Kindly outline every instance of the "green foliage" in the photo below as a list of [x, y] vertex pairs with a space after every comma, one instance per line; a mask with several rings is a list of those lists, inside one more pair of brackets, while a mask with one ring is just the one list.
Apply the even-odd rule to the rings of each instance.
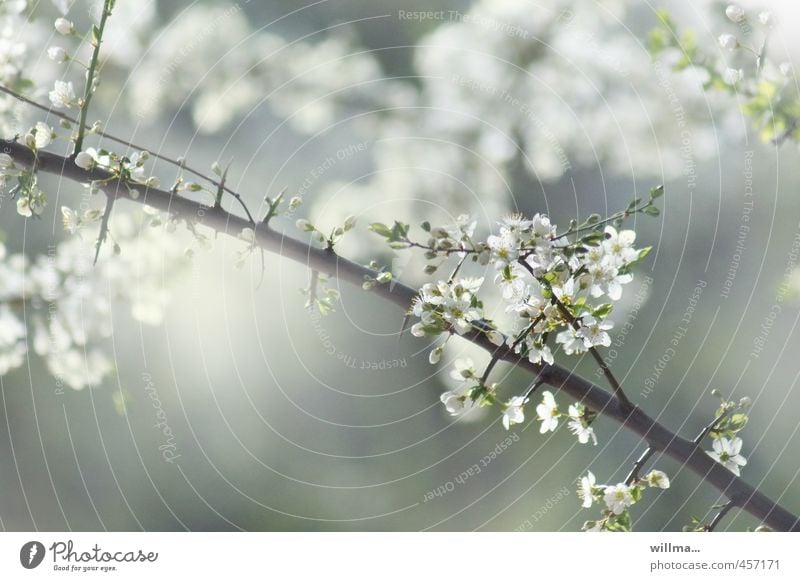
[[[744, 39], [735, 38], [735, 45], [728, 48], [732, 53], [730, 58], [720, 58], [718, 51], [703, 52], [698, 45], [694, 30], [679, 32], [677, 26], [664, 9], [658, 11], [658, 25], [649, 32], [648, 49], [654, 59], [671, 51], [679, 55], [672, 68], [677, 72], [692, 68], [702, 70], [707, 76], [704, 86], [704, 90], [728, 93], [742, 103], [741, 110], [749, 118], [762, 141], [779, 143], [789, 139], [797, 141], [800, 137], [800, 95], [788, 65], [778, 65], [769, 61], [767, 51], [768, 29], [765, 25], [761, 29], [762, 40], [751, 47]], [[775, 77], [775, 71], [785, 66], [789, 68]], [[727, 80], [722, 73], [727, 70], [734, 75]], [[736, 72], [741, 71], [743, 77], [736, 81]], [[771, 77], [764, 72], [770, 68]]]

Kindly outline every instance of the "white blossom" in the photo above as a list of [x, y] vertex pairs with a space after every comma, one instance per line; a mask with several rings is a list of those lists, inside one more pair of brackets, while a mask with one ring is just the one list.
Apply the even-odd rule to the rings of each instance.
[[571, 432], [578, 437], [579, 443], [585, 444], [592, 440], [594, 445], [597, 445], [597, 439], [592, 427], [588, 425], [585, 417], [583, 404], [571, 404], [568, 409], [568, 413], [570, 420], [567, 425]]
[[[72, 237], [59, 244], [53, 253], [42, 254], [33, 261], [20, 254], [7, 255], [0, 244], [0, 301], [26, 304], [26, 317], [31, 327], [29, 342], [36, 354], [44, 358], [50, 372], [63, 383], [75, 389], [98, 385], [114, 368], [113, 361], [101, 344], [112, 332], [111, 299], [126, 303], [134, 320], [147, 324], [161, 324], [169, 299], [164, 272], [177, 271], [183, 249], [181, 243], [159, 230], [149, 228], [139, 232], [130, 216], [116, 213], [111, 218], [110, 229], [123, 249], [120, 255], [109, 251], [101, 252], [97, 265], [93, 264], [96, 230], [83, 237]], [[24, 363], [25, 341], [12, 341], [13, 337], [23, 338], [25, 329], [15, 325], [0, 306], [0, 375]], [[62, 207], [62, 216], [68, 229], [95, 228], [102, 211], [90, 208], [81, 212]]]
[[587, 475], [580, 479], [580, 485], [578, 491], [578, 495], [582, 500], [582, 508], [590, 508], [593, 503], [593, 490], [595, 486], [596, 480], [595, 476], [591, 471], [587, 471]]
[[62, 63], [66, 61], [68, 57], [66, 52], [64, 48], [57, 46], [53, 46], [48, 48], [47, 53], [50, 59], [57, 63]]
[[746, 18], [746, 14], [743, 8], [736, 5], [730, 5], [726, 7], [725, 13], [728, 19], [735, 23], [739, 23], [743, 22]]
[[80, 390], [86, 387], [94, 387], [100, 385], [104, 377], [113, 370], [113, 362], [105, 353], [98, 349], [93, 349], [86, 353], [77, 349], [68, 349], [68, 350], [54, 354], [48, 358], [48, 368], [53, 375], [74, 389]]
[[469, 396], [467, 385], [455, 390], [447, 391], [440, 395], [440, 399], [449, 414], [455, 416], [460, 415], [468, 411], [473, 407], [474, 403]]
[[13, 159], [9, 154], [5, 153], [0, 153], [0, 176], [16, 176], [20, 174], [22, 170], [15, 163]]
[[580, 319], [580, 328], [577, 332], [576, 335], [584, 339], [586, 348], [592, 347], [603, 346], [607, 347], [611, 345], [611, 339], [607, 331], [613, 328], [613, 324], [607, 321], [599, 321], [589, 314]]
[[629, 264], [638, 258], [639, 252], [633, 247], [636, 237], [636, 233], [632, 230], [623, 230], [618, 232], [613, 226], [606, 226], [604, 230], [606, 237], [603, 242], [603, 247], [606, 253], [614, 258], [617, 266], [624, 266]]
[[71, 107], [76, 98], [72, 82], [55, 81], [53, 90], [49, 94], [49, 98], [53, 107], [58, 109]]
[[732, 50], [736, 49], [739, 45], [737, 38], [734, 35], [728, 34], [723, 34], [718, 37], [718, 41], [721, 47], [728, 50]]
[[536, 364], [546, 363], [552, 365], [554, 362], [554, 358], [549, 346], [534, 340], [527, 340], [527, 355], [530, 362]]
[[540, 433], [544, 434], [549, 431], [555, 431], [558, 425], [559, 412], [557, 406], [554, 396], [550, 391], [544, 391], [542, 402], [536, 408], [537, 417], [542, 423], [540, 427]]
[[607, 486], [604, 491], [604, 495], [603, 499], [606, 504], [608, 509], [616, 515], [620, 514], [627, 508], [634, 504], [634, 500], [629, 486], [623, 483]]
[[729, 85], [734, 85], [738, 83], [743, 77], [743, 69], [726, 68], [722, 75], [724, 82]]
[[66, 18], [60, 17], [55, 20], [54, 25], [55, 30], [62, 35], [69, 35], [73, 33], [74, 29], [74, 24]]
[[502, 422], [507, 431], [511, 425], [520, 423], [524, 421], [524, 407], [526, 400], [524, 396], [515, 396], [509, 400], [503, 413]]
[[758, 16], [760, 23], [768, 27], [772, 27], [775, 23], [775, 19], [772, 12], [768, 11], [761, 11]]
[[578, 331], [571, 327], [558, 333], [556, 337], [556, 343], [561, 345], [566, 355], [580, 354], [587, 351], [586, 341], [583, 336], [579, 335]]
[[74, 161], [75, 165], [84, 170], [88, 170], [94, 167], [96, 163], [95, 158], [92, 154], [87, 151], [80, 151], [75, 157]]
[[441, 281], [435, 284], [429, 283], [424, 285], [412, 309], [414, 315], [421, 318], [423, 324], [428, 325], [450, 326], [459, 334], [465, 333], [471, 329], [473, 321], [482, 318], [482, 313], [475, 303], [475, 294], [483, 282], [483, 278], [463, 278], [452, 282]]
[[55, 132], [50, 126], [41, 121], [36, 123], [35, 129], [34, 144], [37, 149], [42, 149], [51, 144], [55, 136]]
[[464, 358], [462, 359], [456, 359], [454, 363], [454, 369], [450, 371], [450, 376], [457, 381], [466, 381], [477, 378], [477, 375], [475, 365], [472, 359], [468, 358]]
[[649, 486], [664, 489], [668, 489], [670, 486], [670, 481], [667, 475], [663, 471], [657, 470], [653, 470], [646, 475], [645, 479], [649, 485]]
[[27, 350], [26, 337], [27, 333], [24, 325], [11, 311], [9, 306], [4, 304], [0, 306], [0, 376], [4, 375], [11, 370], [20, 366], [24, 363], [25, 357]]
[[714, 440], [712, 444], [713, 450], [706, 453], [718, 462], [722, 464], [732, 472], [738, 476], [740, 475], [740, 468], [747, 464], [747, 460], [740, 453], [743, 443], [741, 439], [737, 437], [730, 440], [724, 436]]

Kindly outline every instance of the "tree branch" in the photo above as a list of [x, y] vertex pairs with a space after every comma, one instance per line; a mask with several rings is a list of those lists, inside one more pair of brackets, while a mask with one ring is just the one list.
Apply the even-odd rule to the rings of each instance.
[[[554, 388], [562, 391], [597, 412], [617, 422], [641, 437], [652, 450], [665, 454], [689, 469], [720, 491], [735, 506], [745, 510], [774, 529], [784, 531], [800, 531], [800, 519], [715, 461], [695, 443], [679, 436], [655, 420], [637, 405], [629, 409], [613, 394], [559, 365], [535, 365], [506, 347], [499, 350], [499, 358], [529, 371]], [[361, 287], [365, 276], [375, 277], [377, 272], [277, 231], [262, 224], [255, 228], [255, 242], [264, 249], [305, 265], [309, 268]], [[253, 228], [252, 222], [217, 207], [210, 207], [163, 190], [148, 188], [136, 201], [191, 221], [204, 224], [218, 231], [236, 236], [245, 228]], [[111, 174], [102, 169], [82, 170], [68, 159], [52, 153], [40, 151], [38, 155], [38, 170], [82, 183], [112, 178]], [[399, 282], [394, 284], [376, 284], [369, 292], [397, 305], [406, 312], [419, 291]], [[0, 149], [21, 165], [32, 166], [35, 160], [33, 152], [19, 142], [0, 140]], [[498, 348], [482, 332], [476, 330], [462, 336], [491, 353]], [[131, 199], [126, 187], [108, 188], [108, 196]]]

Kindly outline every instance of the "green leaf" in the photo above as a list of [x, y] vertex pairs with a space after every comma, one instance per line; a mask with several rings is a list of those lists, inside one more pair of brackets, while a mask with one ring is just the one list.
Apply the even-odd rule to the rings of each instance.
[[392, 230], [393, 235], [395, 240], [396, 239], [406, 238], [408, 233], [410, 229], [409, 225], [395, 220]]
[[642, 201], [641, 198], [637, 197], [632, 200], [627, 207], [627, 210], [630, 211], [634, 210], [638, 204]]
[[594, 247], [599, 246], [605, 238], [605, 234], [600, 232], [594, 232], [583, 237], [582, 240], [583, 244]]
[[655, 187], [650, 190], [650, 195], [651, 199], [656, 199], [664, 195], [664, 187], [665, 186], [661, 185]]
[[594, 317], [602, 319], [606, 317], [611, 313], [613, 309], [613, 304], [607, 303], [599, 306], [592, 312]]
[[368, 229], [383, 237], [387, 238], [391, 238], [392, 234], [392, 230], [384, 224], [375, 222], [369, 225]]
[[643, 213], [649, 216], [651, 216], [656, 217], [660, 215], [660, 211], [657, 207], [653, 206], [648, 206], [643, 209]]

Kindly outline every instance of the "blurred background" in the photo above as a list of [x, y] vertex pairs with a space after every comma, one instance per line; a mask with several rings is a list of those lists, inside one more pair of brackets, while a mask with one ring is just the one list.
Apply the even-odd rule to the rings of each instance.
[[[796, 513], [800, 511], [797, 361], [800, 210], [797, 144], [763, 144], [740, 109], [740, 97], [707, 89], [693, 71], [673, 73], [668, 55], [654, 61], [645, 44], [663, 4], [714, 58], [727, 59], [716, 36], [731, 32], [760, 43], [764, 30], [741, 30], [725, 18], [723, 3], [405, 0], [241, 3], [119, 0], [105, 40], [102, 81], [90, 116], [114, 134], [208, 172], [212, 163], [230, 164], [229, 183], [261, 215], [264, 195], [300, 196], [303, 206], [273, 223], [300, 238], [293, 221], [309, 217], [325, 231], [353, 213], [360, 225], [342, 241], [341, 253], [365, 263], [375, 257], [412, 286], [424, 282], [420, 257], [393, 255], [365, 227], [371, 222], [447, 223], [468, 212], [485, 236], [507, 212], [547, 212], [560, 226], [594, 212], [610, 214], [656, 184], [666, 184], [662, 217], [633, 220], [638, 243], [655, 247], [617, 308], [608, 359], [632, 398], [656, 418], [688, 438], [709, 422], [718, 403], [711, 390], [754, 399], [750, 422], [744, 431], [745, 479]], [[21, 364], [0, 377], [0, 524], [4, 530], [576, 530], [596, 512], [581, 509], [574, 482], [589, 469], [603, 482], [620, 482], [643, 447], [636, 437], [601, 417], [595, 423], [599, 446], [581, 446], [564, 428], [542, 437], [534, 419], [504, 431], [496, 408], [450, 419], [438, 399], [451, 384], [446, 363], [465, 355], [482, 364], [489, 358], [464, 342], [451, 341], [440, 366], [427, 363], [428, 342], [398, 333], [404, 313], [357, 289], [342, 285], [336, 312], [323, 318], [304, 309], [308, 269], [274, 255], [233, 263], [245, 247], [235, 236], [212, 238], [211, 248], [182, 259], [193, 238], [180, 229], [153, 228], [150, 258], [134, 262], [163, 302], [158, 315], [144, 316], [101, 284], [79, 304], [86, 308], [107, 297], [106, 332], [89, 338], [114, 364], [98, 384], [77, 390], [61, 383], [31, 346]], [[25, 63], [41, 90], [33, 96], [45, 104], [54, 78], [81, 80], [79, 70], [46, 61], [46, 47], [61, 42], [51, 27], [61, 9], [84, 30], [90, 20], [84, 0], [20, 7], [5, 2], [4, 43], [26, 45]], [[707, 517], [720, 495], [672, 460], [656, 458], [652, 464], [671, 475], [671, 489], [648, 495], [632, 509], [635, 530], [678, 530], [694, 516]], [[50, 202], [40, 220], [23, 220], [4, 194], [0, 221], [8, 254], [42, 255], [69, 238], [61, 226], [60, 205], [78, 206], [86, 192], [79, 186], [50, 176], [41, 180]], [[776, 62], [795, 62], [800, 47], [789, 26], [799, 16], [793, 3], [743, 2], [753, 14], [768, 8], [776, 15], [768, 46]], [[6, 102], [4, 138], [32, 120], [56, 120]], [[528, 388], [530, 376], [500, 365], [496, 374], [509, 396]], [[739, 531], [759, 524], [746, 514], [733, 512], [720, 528]], [[559, 359], [602, 385], [592, 360]], [[28, 326], [47, 305], [30, 304], [15, 315]], [[159, 163], [152, 168], [164, 185], [175, 179], [175, 168]], [[139, 216], [132, 204], [117, 211]], [[90, 136], [95, 147], [114, 145]]]

